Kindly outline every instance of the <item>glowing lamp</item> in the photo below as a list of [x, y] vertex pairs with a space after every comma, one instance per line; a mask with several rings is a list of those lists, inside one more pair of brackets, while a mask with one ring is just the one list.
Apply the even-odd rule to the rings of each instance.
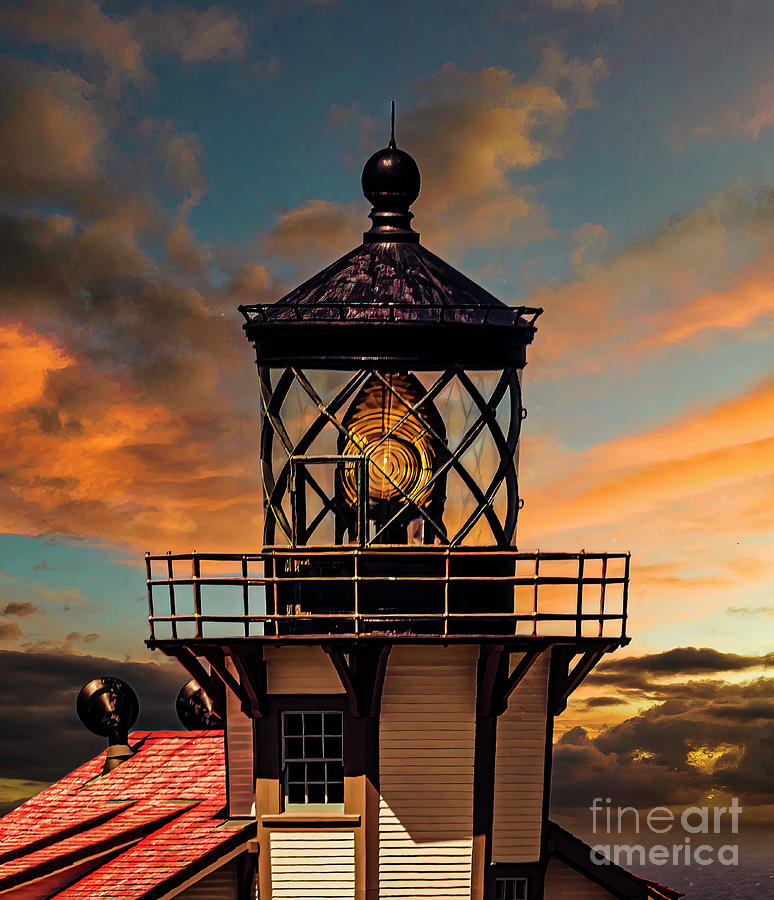
[[[382, 381], [373, 375], [348, 410], [343, 423], [350, 435], [344, 444], [343, 455], [364, 455], [368, 464], [368, 494], [370, 502], [375, 503], [402, 498], [421, 506], [431, 492], [431, 481], [436, 461], [436, 440], [431, 436], [426, 410], [411, 413], [411, 409], [424, 395], [422, 387], [414, 376], [387, 374]], [[351, 461], [344, 464], [342, 483], [345, 499], [352, 505], [357, 504], [358, 490], [357, 463]]]
[[340, 468], [339, 494], [345, 505], [354, 511], [359, 503], [361, 460], [365, 463], [368, 516], [378, 523], [396, 516], [396, 510], [403, 508], [403, 512], [395, 518], [399, 528], [405, 528], [406, 523], [417, 516], [417, 508], [431, 507], [443, 502], [443, 478], [438, 473], [442, 448], [445, 444], [444, 422], [430, 399], [423, 401], [426, 391], [416, 376], [412, 374], [373, 373], [350, 406], [341, 422], [346, 433], [340, 440], [339, 452], [347, 459]]

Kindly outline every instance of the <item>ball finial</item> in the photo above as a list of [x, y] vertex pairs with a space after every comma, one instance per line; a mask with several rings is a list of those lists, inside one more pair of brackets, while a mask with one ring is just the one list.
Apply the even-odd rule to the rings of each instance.
[[366, 162], [362, 174], [361, 182], [364, 194], [373, 207], [370, 217], [375, 224], [364, 236], [365, 241], [418, 241], [418, 235], [410, 227], [411, 214], [409, 208], [419, 195], [421, 179], [417, 164], [409, 154], [397, 147], [394, 136], [394, 104], [393, 100], [391, 123], [391, 136], [388, 146], [374, 153]]

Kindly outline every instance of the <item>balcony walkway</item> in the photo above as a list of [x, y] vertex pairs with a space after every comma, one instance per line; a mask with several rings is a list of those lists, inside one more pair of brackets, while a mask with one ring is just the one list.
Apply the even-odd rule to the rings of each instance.
[[430, 546], [267, 548], [259, 554], [146, 554], [150, 645], [180, 640], [214, 640], [307, 641], [336, 639], [427, 640], [437, 641], [529, 639], [627, 642], [626, 633], [630, 555], [626, 553], [573, 553], [525, 552], [507, 549]]

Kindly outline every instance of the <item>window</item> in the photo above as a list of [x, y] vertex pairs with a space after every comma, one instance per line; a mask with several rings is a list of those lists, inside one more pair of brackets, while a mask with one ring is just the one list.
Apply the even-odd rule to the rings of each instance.
[[528, 895], [527, 891], [528, 883], [528, 878], [497, 878], [495, 884], [495, 900], [527, 900]]
[[343, 713], [339, 711], [287, 711], [282, 713], [282, 751], [283, 779], [286, 809], [322, 805], [343, 804], [344, 795], [343, 740]]

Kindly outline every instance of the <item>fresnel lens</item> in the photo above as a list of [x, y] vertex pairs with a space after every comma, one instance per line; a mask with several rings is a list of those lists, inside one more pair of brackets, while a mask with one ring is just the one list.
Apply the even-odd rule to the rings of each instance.
[[385, 373], [371, 376], [350, 406], [342, 422], [346, 433], [339, 441], [339, 452], [348, 458], [340, 468], [338, 482], [340, 507], [351, 539], [356, 537], [358, 518], [370, 528], [372, 538], [379, 543], [436, 542], [445, 540], [442, 522], [445, 476], [438, 473], [446, 438], [443, 420], [431, 400], [423, 400], [426, 390], [414, 374]]

